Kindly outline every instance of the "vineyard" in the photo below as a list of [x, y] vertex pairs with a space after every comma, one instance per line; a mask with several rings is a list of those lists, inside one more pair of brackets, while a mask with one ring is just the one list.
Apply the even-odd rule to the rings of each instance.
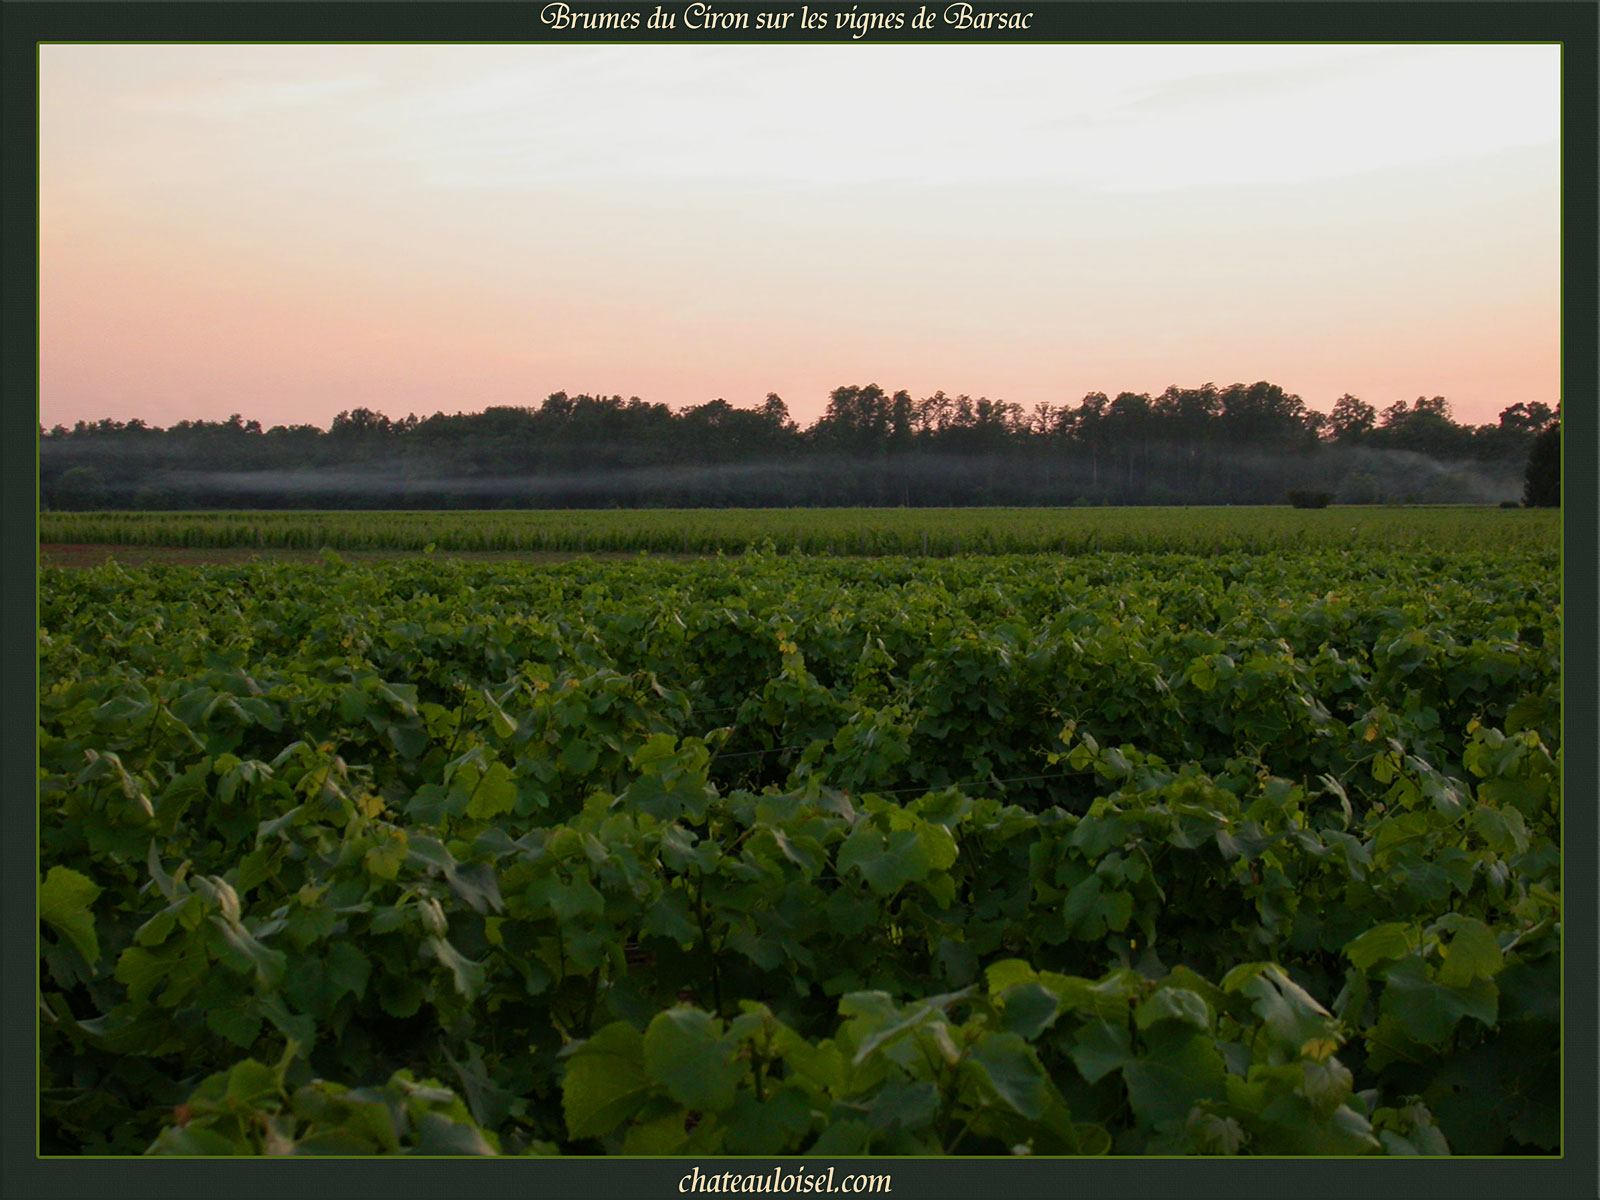
[[[1141, 525], [1141, 514], [1051, 513], [1004, 523], [991, 511], [920, 524], [916, 513], [770, 515], [462, 514], [410, 523], [370, 515], [43, 516], [42, 540], [134, 542], [248, 527], [263, 545], [333, 546], [315, 562], [42, 570], [40, 601], [41, 1147], [46, 1154], [1008, 1154], [1558, 1154], [1561, 1004], [1560, 575], [1556, 525], [1537, 512], [1196, 512], [1192, 524]], [[350, 563], [335, 548], [681, 550], [685, 541], [728, 557], [527, 563], [423, 557]], [[970, 551], [1062, 548], [1079, 554], [975, 556]]]
[[950, 556], [964, 554], [1135, 552], [1221, 554], [1306, 548], [1469, 549], [1487, 544], [1555, 550], [1559, 542], [1559, 513], [1553, 510], [1355, 506], [1309, 514], [1286, 507], [1102, 508], [559, 510], [448, 512], [385, 512], [41, 513], [39, 537], [42, 543], [276, 550], [611, 553], [734, 554], [763, 550], [787, 556]]

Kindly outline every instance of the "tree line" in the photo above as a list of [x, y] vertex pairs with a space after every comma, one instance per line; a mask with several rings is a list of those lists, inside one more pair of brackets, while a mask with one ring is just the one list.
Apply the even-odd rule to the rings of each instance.
[[1349, 394], [1322, 413], [1273, 383], [1092, 394], [1073, 405], [1022, 404], [939, 392], [920, 399], [873, 384], [836, 387], [822, 416], [803, 429], [775, 393], [750, 409], [715, 400], [678, 411], [634, 397], [551, 394], [539, 405], [396, 419], [364, 407], [339, 413], [327, 430], [309, 424], [262, 426], [257, 420], [181, 421], [165, 429], [136, 420], [85, 422], [40, 431], [41, 503], [50, 508], [495, 508], [502, 507], [1282, 503], [1290, 490], [1317, 491], [1341, 503], [1552, 501], [1534, 489], [1527, 472], [1536, 440], [1559, 429], [1559, 411], [1539, 402], [1511, 404], [1492, 425], [1459, 424], [1443, 396], [1397, 402], [1381, 410]]

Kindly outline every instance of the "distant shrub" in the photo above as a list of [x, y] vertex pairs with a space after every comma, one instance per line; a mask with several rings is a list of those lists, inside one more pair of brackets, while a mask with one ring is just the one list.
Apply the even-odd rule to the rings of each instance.
[[1287, 493], [1287, 497], [1292, 506], [1305, 509], [1316, 508], [1325, 508], [1333, 498], [1332, 493], [1303, 490], [1292, 490]]
[[1499, 507], [1502, 509], [1518, 509], [1524, 506], [1521, 502], [1514, 500], [1506, 500], [1500, 502]]

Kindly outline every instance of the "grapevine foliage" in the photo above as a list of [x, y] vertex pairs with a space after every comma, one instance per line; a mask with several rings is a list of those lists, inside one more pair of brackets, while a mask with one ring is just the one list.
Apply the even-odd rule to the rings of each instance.
[[1201, 1154], [1551, 1153], [1558, 1150], [1560, 902], [1559, 587], [1555, 556], [1534, 550], [1418, 556], [1328, 549], [1221, 560], [1181, 555], [805, 562], [763, 554], [691, 564], [341, 563], [43, 572], [39, 824], [43, 1146], [48, 1153]]

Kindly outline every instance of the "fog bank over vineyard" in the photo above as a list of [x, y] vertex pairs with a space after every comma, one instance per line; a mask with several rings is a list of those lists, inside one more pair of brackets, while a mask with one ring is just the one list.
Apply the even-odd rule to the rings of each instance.
[[1270, 383], [1143, 394], [1090, 394], [1076, 407], [1022, 406], [942, 393], [920, 400], [872, 386], [836, 388], [824, 418], [801, 430], [776, 394], [756, 408], [740, 409], [719, 400], [678, 412], [634, 398], [551, 395], [540, 406], [397, 420], [363, 409], [341, 413], [327, 432], [311, 426], [261, 428], [259, 421], [181, 422], [167, 430], [111, 420], [52, 429], [41, 437], [41, 489], [46, 506], [64, 509], [274, 507], [430, 508], [856, 505], [860, 506], [1281, 504], [1290, 490], [1321, 491], [1341, 503], [1499, 503], [1519, 497], [1533, 439], [1559, 420], [1559, 412], [1537, 403], [1510, 405], [1494, 425], [1457, 425], [1443, 396], [1398, 403], [1381, 412], [1349, 395], [1324, 414]]
[[999, 455], [969, 457], [934, 455], [885, 460], [840, 456], [708, 466], [657, 466], [543, 474], [485, 475], [447, 474], [448, 463], [410, 463], [402, 470], [375, 464], [356, 468], [316, 467], [246, 471], [166, 471], [147, 480], [184, 506], [218, 496], [236, 497], [248, 506], [291, 507], [307, 504], [367, 507], [472, 503], [488, 506], [602, 505], [620, 500], [639, 505], [690, 504], [776, 506], [797, 502], [826, 504], [834, 496], [912, 505], [937, 505], [949, 502], [1083, 503], [1098, 495], [1131, 495], [1155, 503], [1281, 502], [1286, 491], [1308, 487], [1325, 490], [1342, 503], [1426, 502], [1492, 504], [1518, 498], [1523, 482], [1515, 469], [1466, 465], [1407, 451], [1332, 449], [1314, 457], [1235, 454], [1209, 463], [1210, 479], [1196, 480], [1188, 451], [1163, 446], [1151, 453], [1149, 463], [1102, 486], [1092, 466], [1075, 461], [1015, 463]]

